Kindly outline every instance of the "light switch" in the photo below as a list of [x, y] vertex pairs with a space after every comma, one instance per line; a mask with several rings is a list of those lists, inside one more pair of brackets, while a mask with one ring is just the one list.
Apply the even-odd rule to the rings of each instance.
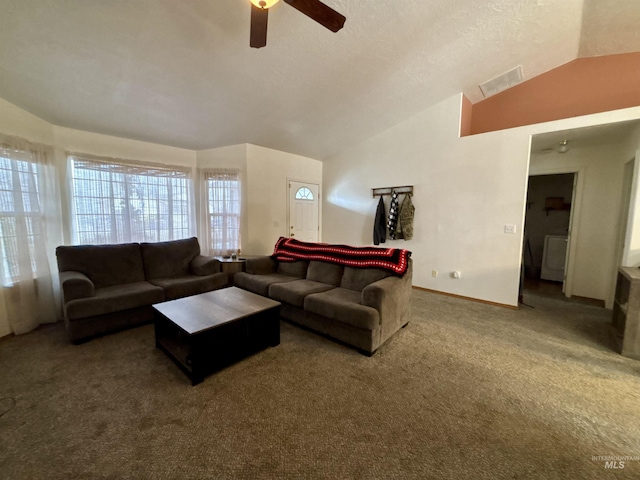
[[507, 234], [515, 234], [516, 232], [516, 225], [505, 225], [504, 228], [504, 233]]

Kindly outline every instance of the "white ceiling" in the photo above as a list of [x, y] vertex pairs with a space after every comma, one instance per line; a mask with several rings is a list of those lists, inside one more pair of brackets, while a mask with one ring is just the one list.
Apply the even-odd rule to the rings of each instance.
[[553, 152], [557, 150], [561, 142], [566, 141], [569, 149], [574, 148], [586, 148], [604, 145], [612, 145], [624, 143], [640, 126], [640, 121], [628, 121], [580, 128], [539, 134], [533, 136], [531, 146], [531, 152], [544, 154]]
[[250, 0], [0, 0], [0, 97], [57, 125], [197, 150], [241, 143], [251, 143], [320, 159], [327, 158], [461, 91], [474, 102], [483, 98], [477, 85], [521, 64], [526, 80], [581, 56], [640, 51], [640, 1], [631, 0], [324, 0], [348, 18], [344, 29], [334, 35], [282, 1], [270, 10], [268, 44], [262, 50], [249, 48]]

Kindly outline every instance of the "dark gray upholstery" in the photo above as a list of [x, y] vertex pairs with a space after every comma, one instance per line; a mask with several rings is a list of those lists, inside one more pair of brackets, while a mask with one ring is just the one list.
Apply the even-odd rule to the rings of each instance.
[[95, 295], [95, 285], [86, 275], [77, 271], [66, 271], [58, 273], [63, 292], [66, 292], [64, 301], [69, 302], [78, 298], [91, 297]]
[[326, 292], [314, 294], [307, 296], [304, 301], [304, 309], [308, 311], [325, 317], [331, 319], [346, 323], [358, 328], [372, 330], [378, 327], [380, 323], [380, 314], [375, 308], [367, 306], [361, 305], [361, 293], [353, 290], [338, 287]]
[[219, 260], [211, 257], [201, 256], [203, 255], [198, 255], [192, 259], [190, 263], [190, 273], [194, 275], [212, 275], [221, 272], [221, 264]]
[[326, 291], [335, 288], [334, 286], [324, 283], [313, 281], [305, 279], [280, 283], [270, 284], [268, 296], [273, 299], [291, 304], [299, 307], [303, 307], [304, 300], [307, 295]]
[[259, 257], [251, 257], [246, 259], [245, 265], [246, 273], [254, 275], [264, 275], [276, 272], [277, 264], [275, 260], [268, 256], [261, 256]]
[[93, 283], [96, 288], [145, 281], [145, 277], [140, 245], [136, 243], [129, 244], [103, 245], [61, 246], [56, 249], [59, 272], [72, 271], [79, 272], [87, 276]]
[[164, 292], [162, 288], [153, 285], [148, 282], [137, 282], [134, 283], [110, 286], [95, 290], [95, 296], [69, 301], [65, 306], [67, 318], [71, 320], [116, 312], [120, 310], [125, 310], [161, 302], [165, 300]]
[[269, 289], [271, 285], [278, 283], [289, 282], [305, 278], [307, 271], [308, 262], [278, 262], [270, 257], [263, 256], [261, 257], [252, 257], [247, 259], [245, 265], [246, 272], [239, 272], [235, 274], [233, 280], [235, 285], [244, 289], [263, 296], [269, 296]]
[[173, 241], [153, 243], [140, 243], [144, 265], [144, 273], [147, 280], [159, 278], [173, 277], [190, 273], [190, 263], [196, 256], [200, 254], [200, 248], [197, 238], [194, 237], [186, 239]]
[[305, 310], [285, 303], [283, 303], [280, 310], [280, 314], [282, 318], [298, 325], [302, 326], [356, 348], [365, 354], [369, 355], [376, 351], [380, 344], [381, 332], [381, 327], [372, 330], [356, 328], [348, 324], [336, 321], [328, 321], [326, 317]]
[[293, 262], [278, 262], [277, 273], [293, 276], [301, 278], [306, 278], [307, 269], [309, 262], [303, 261], [295, 261]]
[[[278, 262], [269, 256], [247, 259], [246, 272], [235, 273], [234, 281], [237, 286], [261, 295], [270, 297], [281, 302], [281, 317], [348, 344], [370, 355], [396, 332], [408, 323], [412, 278], [412, 261], [402, 277], [378, 268], [360, 268], [344, 267], [326, 262], [312, 261], [308, 264], [301, 262]], [[307, 278], [295, 278], [293, 273]]]
[[360, 292], [368, 285], [391, 275], [393, 274], [385, 270], [374, 268], [361, 268], [345, 267], [340, 287]]
[[330, 285], [339, 286], [343, 276], [344, 268], [343, 266], [321, 261], [311, 261], [308, 266], [306, 278], [312, 281], [322, 282]]
[[256, 275], [250, 274], [243, 272], [239, 272], [234, 275], [234, 284], [241, 288], [263, 296], [268, 296], [269, 287], [273, 284], [298, 280], [298, 278], [293, 276], [276, 273]]
[[218, 289], [227, 285], [228, 279], [225, 273], [220, 275], [207, 275], [203, 276], [193, 275], [183, 275], [178, 277], [170, 278], [152, 279], [149, 282], [163, 289], [166, 301], [175, 299], [198, 294]]
[[151, 305], [167, 300], [193, 295], [220, 288], [228, 284], [228, 276], [221, 272], [220, 262], [212, 258], [201, 256], [198, 241], [195, 237], [189, 239], [158, 243], [72, 246], [61, 246], [56, 249], [62, 291], [65, 323], [70, 341], [76, 342], [101, 334], [147, 322], [153, 319]]

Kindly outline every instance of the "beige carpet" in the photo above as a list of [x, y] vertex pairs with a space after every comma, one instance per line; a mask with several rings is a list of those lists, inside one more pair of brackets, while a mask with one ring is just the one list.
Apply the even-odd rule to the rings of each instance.
[[164, 354], [155, 349], [151, 325], [97, 339], [80, 346], [67, 345], [61, 325], [46, 326], [32, 333], [0, 341], [0, 477], [4, 479], [77, 478], [363, 479], [376, 478], [492, 479], [499, 478], [573, 479], [640, 478], [640, 460], [626, 460], [623, 469], [606, 469], [604, 461], [591, 458], [600, 455], [640, 456], [640, 362], [622, 357], [611, 350], [608, 327], [610, 312], [597, 307], [527, 296], [525, 302], [536, 307], [516, 311], [414, 290], [412, 322], [370, 358], [288, 323], [282, 323], [282, 345], [264, 351], [209, 377], [195, 388]]

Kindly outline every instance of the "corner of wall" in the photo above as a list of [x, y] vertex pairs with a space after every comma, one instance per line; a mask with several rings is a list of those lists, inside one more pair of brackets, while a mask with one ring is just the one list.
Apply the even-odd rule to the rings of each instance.
[[470, 100], [463, 94], [461, 96], [460, 121], [460, 127], [459, 136], [462, 137], [471, 135], [472, 118], [472, 114], [473, 106]]
[[0, 132], [9, 135], [20, 137], [34, 142], [54, 145], [54, 126], [45, 120], [1, 98], [0, 99]]

